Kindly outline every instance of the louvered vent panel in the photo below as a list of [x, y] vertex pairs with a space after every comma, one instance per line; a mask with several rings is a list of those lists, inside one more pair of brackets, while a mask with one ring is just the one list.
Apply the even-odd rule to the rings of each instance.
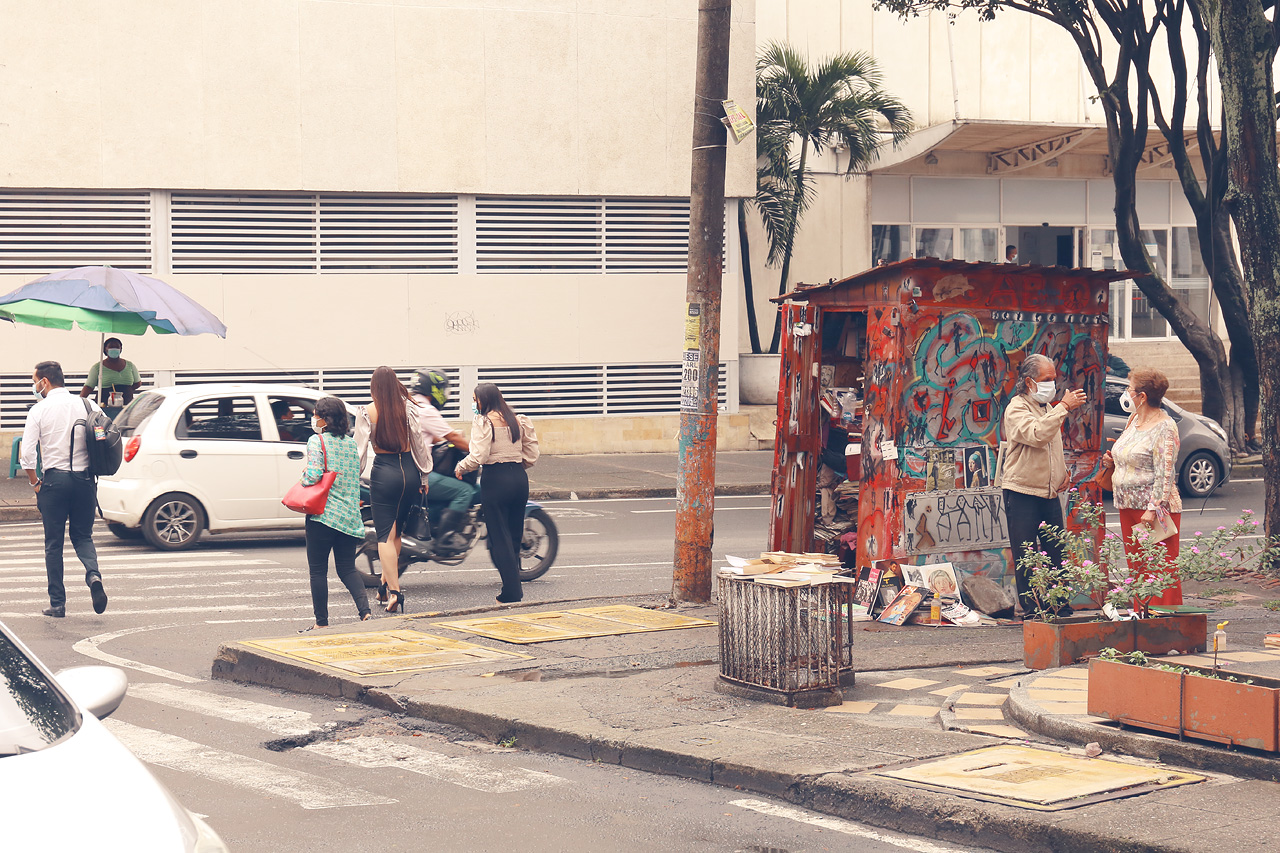
[[476, 236], [477, 270], [481, 272], [599, 272], [602, 268], [602, 205], [599, 199], [566, 198], [531, 199], [488, 197], [476, 197]]
[[605, 199], [605, 271], [615, 273], [682, 273], [687, 270], [690, 205], [688, 200], [677, 199], [645, 200]]
[[171, 201], [172, 265], [174, 272], [197, 273], [257, 273], [312, 272], [316, 271], [316, 202], [314, 196], [174, 194]]
[[[22, 430], [28, 411], [37, 402], [31, 390], [32, 382], [30, 371], [25, 373], [0, 374], [0, 429], [13, 430]], [[86, 372], [64, 373], [65, 386], [74, 394], [78, 394], [88, 376]], [[154, 386], [154, 372], [139, 371], [143, 390]]]
[[604, 413], [603, 367], [591, 365], [577, 366], [537, 366], [502, 368], [498, 367], [481, 367], [478, 372], [478, 381], [495, 383], [517, 413], [535, 416], [599, 415]]
[[[320, 373], [321, 389], [326, 392], [342, 399], [351, 405], [366, 405], [371, 401], [370, 392], [370, 382], [374, 368], [344, 370], [325, 370]], [[470, 412], [470, 389], [461, 390], [458, 386], [459, 370], [455, 367], [448, 368], [436, 368], [444, 371], [450, 382], [450, 398], [442, 414], [448, 420], [456, 420], [460, 418], [461, 401], [459, 397], [462, 392], [466, 394], [468, 417]], [[416, 367], [396, 367], [397, 377], [410, 389], [415, 381]]]
[[0, 196], [0, 272], [38, 274], [79, 266], [107, 264], [124, 269], [147, 271], [152, 267], [151, 244], [152, 237], [150, 192], [66, 192], [1, 191]]
[[375, 197], [351, 195], [326, 195], [320, 197], [318, 205], [320, 267], [322, 271], [367, 271], [456, 272], [458, 268], [458, 203], [456, 197]]
[[[606, 367], [606, 400], [607, 414], [651, 414], [680, 412], [682, 368], [679, 363], [659, 364], [611, 365]], [[727, 402], [726, 370], [722, 364], [719, 377], [718, 402], [722, 405]]]
[[293, 370], [277, 369], [265, 369], [253, 371], [232, 371], [198, 370], [174, 372], [174, 385], [189, 385], [203, 383], [237, 383], [294, 385], [312, 388], [319, 388], [319, 371], [304, 369]]

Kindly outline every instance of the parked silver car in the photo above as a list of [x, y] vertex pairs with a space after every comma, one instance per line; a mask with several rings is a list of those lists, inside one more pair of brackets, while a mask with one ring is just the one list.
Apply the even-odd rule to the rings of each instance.
[[205, 822], [180, 805], [148, 769], [98, 721], [115, 711], [126, 694], [127, 679], [122, 669], [102, 666], [73, 667], [54, 675], [0, 622], [0, 798], [6, 818], [0, 826], [0, 851], [73, 850], [101, 853], [162, 853], [227, 853], [228, 848]]
[[[1190, 412], [1167, 399], [1161, 405], [1178, 426], [1181, 445], [1177, 465], [1180, 489], [1187, 497], [1204, 497], [1229, 480], [1232, 464], [1226, 433], [1217, 422], [1205, 416]], [[1103, 450], [1109, 450], [1126, 426], [1128, 416], [1120, 406], [1120, 397], [1129, 385], [1126, 379], [1109, 375], [1106, 380], [1106, 392], [1104, 416]]]

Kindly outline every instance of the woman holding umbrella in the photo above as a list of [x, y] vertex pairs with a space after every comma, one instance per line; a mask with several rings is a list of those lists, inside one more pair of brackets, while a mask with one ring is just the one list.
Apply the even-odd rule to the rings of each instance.
[[103, 344], [103, 358], [90, 368], [86, 382], [80, 393], [81, 398], [89, 398], [98, 388], [97, 401], [107, 416], [113, 418], [130, 403], [135, 393], [141, 386], [140, 376], [135, 365], [121, 357], [122, 342], [118, 337], [106, 338]]

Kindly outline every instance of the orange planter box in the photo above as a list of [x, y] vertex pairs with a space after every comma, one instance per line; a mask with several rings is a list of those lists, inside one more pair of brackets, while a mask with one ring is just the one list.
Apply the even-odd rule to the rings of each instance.
[[1088, 714], [1147, 729], [1273, 752], [1280, 749], [1280, 680], [1233, 671], [1231, 676], [1253, 680], [1252, 685], [1182, 673], [1094, 659], [1090, 663]]
[[1112, 647], [1123, 653], [1141, 651], [1147, 654], [1165, 654], [1173, 650], [1183, 653], [1202, 651], [1206, 648], [1207, 623], [1205, 614], [1180, 614], [1139, 620], [1117, 621], [1101, 621], [1091, 617], [1070, 617], [1060, 622], [1024, 621], [1024, 662], [1027, 668], [1037, 670], [1071, 665], [1082, 659], [1095, 657], [1102, 649]]

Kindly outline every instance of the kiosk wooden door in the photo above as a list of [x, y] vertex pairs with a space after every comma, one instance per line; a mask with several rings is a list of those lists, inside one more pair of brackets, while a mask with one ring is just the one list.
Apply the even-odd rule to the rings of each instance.
[[822, 449], [818, 400], [821, 329], [821, 312], [815, 305], [791, 304], [782, 307], [782, 354], [774, 467], [772, 477], [773, 504], [770, 517], [769, 546], [771, 550], [803, 552], [812, 550], [813, 523], [817, 464]]

